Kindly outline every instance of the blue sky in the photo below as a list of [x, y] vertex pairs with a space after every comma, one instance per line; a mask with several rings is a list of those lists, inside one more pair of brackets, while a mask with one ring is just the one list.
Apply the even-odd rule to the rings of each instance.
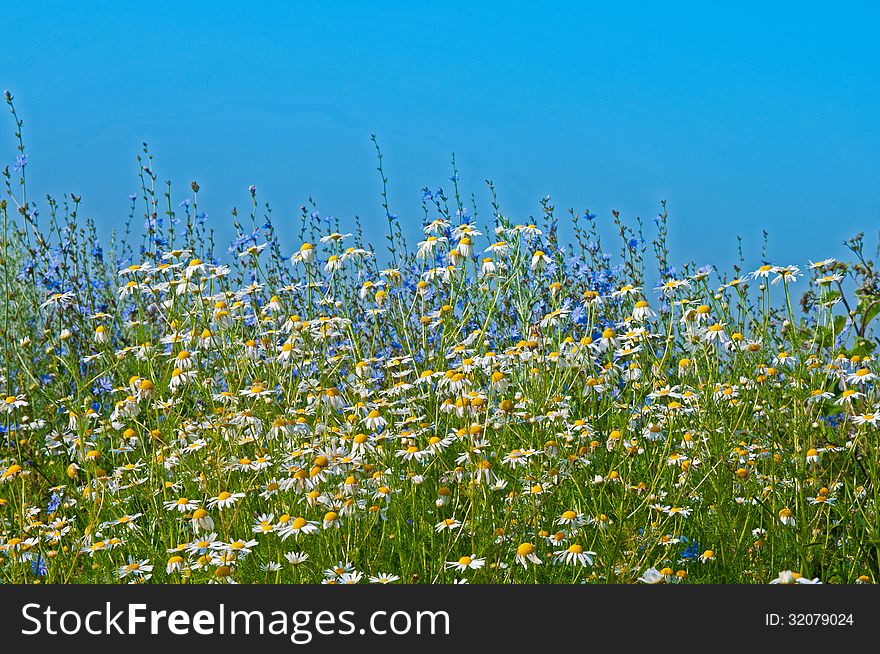
[[[359, 213], [378, 242], [384, 223], [370, 133], [376, 133], [383, 148], [392, 208], [413, 235], [419, 227], [421, 187], [448, 187], [450, 153], [455, 152], [464, 191], [475, 193], [485, 217], [488, 213], [486, 178], [495, 180], [505, 213], [519, 220], [539, 211], [539, 198], [550, 193], [559, 209], [591, 210], [608, 223], [611, 209], [650, 220], [666, 198], [671, 213], [672, 263], [690, 259], [727, 266], [736, 259], [736, 235], [742, 235], [749, 264], [759, 260], [762, 228], [770, 231], [768, 258], [782, 265], [843, 254], [842, 241], [863, 229], [874, 239], [880, 220], [880, 26], [880, 11], [867, 3], [738, 3], [722, 8], [703, 3], [556, 3], [553, 9], [534, 3], [346, 3], [173, 3], [156, 0], [150, 3], [19, 3], [4, 7], [0, 86], [12, 90], [25, 121], [32, 197], [73, 191], [83, 195], [83, 213], [94, 218], [105, 233], [125, 222], [129, 195], [137, 190], [135, 157], [143, 140], [152, 146], [160, 179], [173, 179], [181, 200], [193, 178], [202, 185], [202, 202], [214, 224], [226, 227], [231, 206], [246, 207], [250, 183], [272, 204], [282, 235], [310, 194], [323, 212], [347, 220]], [[0, 137], [7, 163], [15, 158], [10, 119]]]

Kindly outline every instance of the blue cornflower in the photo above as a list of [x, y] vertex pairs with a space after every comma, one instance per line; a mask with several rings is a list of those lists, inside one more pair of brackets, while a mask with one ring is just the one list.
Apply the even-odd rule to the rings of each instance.
[[96, 395], [100, 395], [111, 392], [113, 389], [113, 385], [107, 377], [102, 375], [96, 381], [92, 388], [92, 393]]
[[39, 577], [46, 576], [48, 573], [48, 568], [46, 563], [41, 555], [36, 559], [31, 562], [31, 570], [33, 574]]
[[574, 307], [569, 315], [569, 320], [575, 324], [582, 325], [588, 323], [588, 315], [586, 310], [584, 306], [580, 304]]
[[824, 422], [831, 428], [835, 428], [845, 420], [845, 414], [841, 413], [837, 413], [827, 416], [820, 416], [820, 420]]
[[[681, 553], [681, 558], [684, 560], [689, 560], [697, 558], [699, 556], [700, 552], [699, 544], [695, 541], [691, 541], [687, 546]], [[686, 540], [683, 536], [682, 540]]]
[[48, 503], [47, 502], [46, 513], [51, 514], [57, 510], [61, 503], [61, 497], [55, 492], [53, 492]]
[[22, 282], [33, 272], [36, 266], [35, 260], [31, 259], [24, 265], [16, 276], [16, 281]]
[[238, 249], [251, 243], [255, 243], [258, 237], [259, 230], [256, 230], [252, 233], [247, 233], [239, 235], [239, 236], [231, 241], [227, 250], [229, 253], [233, 253]]

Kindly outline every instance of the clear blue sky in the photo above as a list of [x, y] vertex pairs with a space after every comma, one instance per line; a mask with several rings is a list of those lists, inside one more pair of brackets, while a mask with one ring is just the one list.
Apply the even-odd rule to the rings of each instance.
[[[137, 185], [135, 157], [143, 140], [155, 151], [159, 178], [175, 180], [181, 200], [193, 178], [201, 182], [203, 203], [215, 224], [227, 225], [230, 207], [248, 204], [247, 185], [255, 184], [282, 226], [311, 193], [323, 212], [348, 219], [358, 212], [378, 238], [384, 224], [370, 133], [376, 133], [385, 151], [392, 209], [416, 231], [422, 187], [448, 187], [450, 153], [456, 152], [463, 188], [475, 191], [487, 216], [485, 178], [494, 178], [506, 213], [519, 219], [539, 210], [539, 198], [550, 193], [560, 208], [591, 209], [607, 222], [611, 208], [650, 220], [665, 198], [671, 210], [672, 261], [728, 264], [735, 259], [737, 234], [743, 235], [750, 263], [759, 259], [762, 227], [770, 232], [768, 258], [783, 265], [842, 254], [841, 241], [862, 229], [874, 239], [880, 220], [880, 15], [875, 3], [728, 3], [728, 8], [688, 3], [559, 3], [553, 8], [509, 2], [379, 3], [252, 3], [216, 1], [206, 3], [154, 2], [8, 3], [3, 7], [0, 85], [15, 92], [30, 149], [29, 174], [35, 196], [73, 191], [83, 195], [84, 209], [106, 232], [123, 222]], [[10, 119], [0, 134], [4, 162], [15, 159]]]

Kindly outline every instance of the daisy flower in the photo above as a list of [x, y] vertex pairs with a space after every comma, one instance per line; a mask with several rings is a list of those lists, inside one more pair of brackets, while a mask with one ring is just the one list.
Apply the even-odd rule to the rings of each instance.
[[444, 566], [448, 569], [452, 569], [458, 572], [463, 572], [469, 569], [477, 569], [482, 568], [485, 564], [485, 558], [479, 558], [474, 554], [467, 556], [463, 556], [455, 561], [447, 561]]
[[224, 509], [232, 506], [240, 499], [245, 498], [245, 493], [238, 492], [236, 493], [231, 493], [227, 491], [221, 491], [217, 496], [210, 499], [207, 503], [208, 508], [215, 508]]
[[532, 270], [542, 270], [552, 261], [549, 256], [547, 256], [545, 252], [541, 250], [537, 250], [532, 256], [530, 265]]
[[515, 556], [515, 562], [522, 565], [526, 569], [529, 563], [539, 565], [542, 563], [541, 559], [537, 556], [535, 545], [529, 542], [524, 542], [517, 546]]
[[558, 563], [562, 563], [570, 565], [579, 565], [583, 567], [592, 566], [596, 552], [586, 551], [578, 544], [572, 544], [567, 549], [553, 552], [554, 562]]
[[650, 567], [639, 577], [639, 581], [646, 584], [657, 584], [664, 583], [668, 577], [663, 574], [656, 567]]
[[165, 508], [169, 510], [175, 510], [181, 513], [186, 513], [195, 511], [198, 507], [198, 503], [185, 497], [181, 497], [178, 499], [164, 502]]
[[197, 508], [192, 515], [192, 525], [194, 533], [198, 534], [212, 531], [215, 525], [213, 520], [206, 510], [202, 508]]
[[284, 556], [287, 561], [293, 566], [297, 566], [305, 562], [309, 559], [309, 554], [302, 552], [287, 552]]
[[127, 577], [132, 577], [148, 579], [152, 576], [150, 574], [154, 567], [150, 565], [148, 559], [137, 560], [130, 557], [127, 564], [120, 566], [117, 570], [118, 576], [121, 580]]
[[[277, 530], [283, 541], [292, 536], [296, 541], [301, 535], [306, 535], [318, 532], [319, 528], [318, 523], [310, 522], [301, 517], [297, 517], [285, 523]], [[337, 519], [333, 518], [334, 522]]]
[[574, 527], [578, 527], [586, 523], [584, 514], [569, 510], [563, 512], [557, 520], [557, 524], [564, 525], [570, 525]]
[[0, 406], [0, 410], [2, 410], [8, 414], [13, 412], [15, 409], [28, 406], [25, 395], [11, 395], [6, 397], [4, 401]]
[[461, 528], [463, 524], [454, 518], [448, 518], [441, 521], [435, 525], [435, 529], [437, 532], [441, 532], [445, 530], [449, 530], [449, 531]]
[[315, 259], [315, 246], [307, 242], [302, 244], [297, 252], [293, 256], [291, 259], [293, 263], [297, 263], [301, 262], [305, 264], [309, 264]]

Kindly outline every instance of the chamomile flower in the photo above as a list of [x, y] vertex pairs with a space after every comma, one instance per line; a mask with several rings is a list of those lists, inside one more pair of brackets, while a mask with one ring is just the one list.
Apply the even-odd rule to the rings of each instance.
[[192, 555], [205, 555], [211, 551], [222, 547], [222, 543], [217, 542], [217, 534], [212, 532], [212, 533], [204, 535], [197, 539], [189, 543], [185, 547], [186, 551]]
[[387, 423], [385, 419], [381, 415], [379, 411], [375, 410], [371, 410], [364, 421], [365, 426], [372, 431], [377, 431], [384, 427]]
[[769, 582], [771, 584], [781, 584], [785, 585], [794, 584], [817, 584], [822, 583], [816, 578], [811, 580], [804, 577], [799, 573], [793, 572], [789, 570], [782, 570], [777, 577]]
[[223, 509], [231, 507], [239, 500], [245, 497], [247, 495], [241, 492], [231, 493], [227, 491], [221, 491], [217, 496], [208, 500], [207, 504], [208, 508], [216, 508]]
[[654, 567], [650, 567], [640, 576], [638, 580], [643, 583], [653, 585], [663, 583], [667, 580], [668, 576], [661, 573], [661, 571]]
[[[286, 522], [277, 530], [282, 540], [286, 540], [292, 536], [296, 541], [301, 536], [317, 533], [320, 529], [317, 523], [308, 521], [304, 518], [300, 517], [296, 517], [291, 520]], [[331, 520], [336, 522], [336, 517]]]
[[482, 568], [486, 562], [485, 558], [479, 558], [474, 554], [461, 556], [458, 560], [448, 561], [444, 564], [447, 569], [452, 569], [458, 572], [464, 572], [468, 570], [474, 570]]
[[454, 518], [448, 518], [441, 521], [435, 525], [435, 529], [438, 533], [446, 530], [451, 531], [460, 529], [464, 524]]
[[778, 517], [780, 521], [783, 525], [790, 526], [796, 526], [796, 521], [793, 512], [788, 508], [784, 508], [779, 511]]
[[166, 574], [170, 575], [176, 573], [182, 573], [188, 566], [188, 562], [181, 555], [174, 555], [168, 558], [166, 565]]
[[298, 566], [306, 562], [310, 558], [308, 554], [303, 552], [287, 552], [284, 556], [289, 563], [294, 566]]
[[845, 378], [848, 383], [853, 384], [866, 384], [875, 381], [877, 377], [872, 371], [867, 368], [859, 368], [859, 369], [849, 374], [847, 374]]
[[527, 568], [530, 563], [536, 565], [542, 564], [542, 560], [537, 555], [535, 545], [529, 542], [523, 542], [515, 549], [515, 562], [523, 566], [523, 568]]
[[148, 559], [137, 560], [130, 557], [127, 564], [119, 566], [117, 571], [119, 579], [124, 579], [128, 577], [132, 577], [140, 579], [150, 579], [153, 568]]
[[586, 519], [582, 513], [577, 512], [570, 510], [568, 510], [563, 512], [557, 520], [557, 524], [567, 526], [578, 527], [586, 523]]
[[579, 544], [574, 543], [566, 549], [557, 551], [553, 553], [555, 563], [562, 563], [570, 565], [579, 565], [583, 567], [592, 566], [597, 552], [588, 551], [584, 550]]
[[548, 255], [542, 250], [538, 250], [533, 253], [531, 260], [531, 266], [532, 270], [542, 270], [552, 261]]
[[181, 497], [177, 499], [164, 502], [165, 508], [172, 511], [177, 511], [181, 513], [187, 513], [195, 511], [198, 507], [198, 503], [185, 497]]
[[251, 529], [252, 533], [257, 534], [263, 534], [272, 533], [275, 531], [274, 514], [271, 513], [267, 514], [261, 514], [256, 517]]
[[5, 413], [10, 414], [16, 409], [28, 406], [28, 403], [24, 395], [10, 395], [5, 397], [4, 401], [0, 405], [0, 410], [3, 410]]
[[643, 300], [639, 300], [635, 304], [632, 314], [633, 320], [637, 321], [641, 321], [657, 317], [656, 312], [652, 309], [650, 307], [647, 301]]
[[870, 411], [863, 414], [853, 415], [851, 419], [854, 424], [858, 426], [869, 425], [876, 428], [880, 422], [880, 413], [874, 411]]
[[773, 272], [777, 273], [777, 277], [772, 280], [771, 284], [777, 284], [781, 281], [788, 283], [795, 282], [797, 277], [802, 276], [802, 274], [797, 266], [790, 265], [788, 266], [775, 268]]
[[339, 528], [341, 524], [339, 513], [335, 511], [329, 511], [324, 514], [322, 525], [324, 530], [331, 529]]
[[775, 266], [768, 264], [764, 264], [754, 271], [749, 274], [754, 279], [764, 279], [768, 278], [771, 273], [778, 272]]
[[309, 264], [315, 259], [315, 246], [307, 242], [302, 244], [297, 252], [293, 255], [292, 260], [293, 263], [300, 263]]
[[237, 539], [223, 545], [223, 549], [228, 552], [233, 553], [239, 556], [243, 556], [252, 552], [254, 547], [258, 545], [258, 540], [249, 540]]

